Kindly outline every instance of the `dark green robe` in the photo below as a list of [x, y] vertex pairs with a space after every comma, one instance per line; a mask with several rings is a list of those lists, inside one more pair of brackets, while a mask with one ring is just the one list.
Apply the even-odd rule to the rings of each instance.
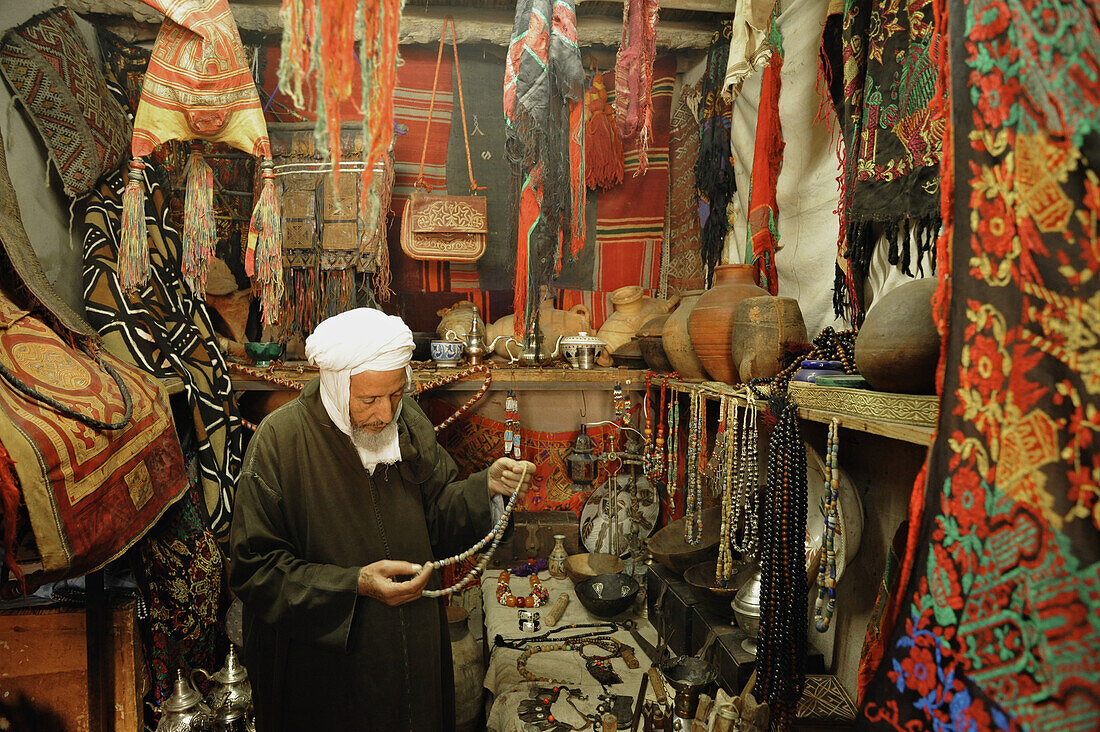
[[[308, 383], [300, 397], [277, 410], [262, 422], [248, 447], [237, 491], [230, 540], [230, 585], [244, 603], [244, 659], [252, 684], [259, 732], [450, 729], [453, 725], [453, 688], [450, 651], [443, 600], [423, 598], [396, 608], [356, 594], [359, 568], [384, 558], [420, 563], [456, 553], [472, 545], [491, 529], [487, 470], [459, 482], [455, 462], [437, 442], [430, 422], [412, 398], [405, 398], [398, 425], [402, 460], [393, 466], [378, 465], [372, 477], [364, 468], [350, 440], [332, 423], [320, 399], [318, 379]], [[441, 587], [440, 573], [433, 573], [428, 588]]]

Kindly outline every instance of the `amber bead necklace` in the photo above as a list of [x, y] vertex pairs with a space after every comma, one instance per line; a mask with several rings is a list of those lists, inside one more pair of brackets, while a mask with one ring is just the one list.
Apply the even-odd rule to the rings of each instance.
[[497, 581], [496, 597], [499, 604], [511, 607], [528, 608], [539, 607], [548, 602], [550, 598], [550, 593], [540, 581], [537, 573], [532, 573], [529, 578], [532, 590], [530, 594], [523, 596], [514, 595], [511, 590], [510, 583], [511, 576], [508, 570], [502, 570]]

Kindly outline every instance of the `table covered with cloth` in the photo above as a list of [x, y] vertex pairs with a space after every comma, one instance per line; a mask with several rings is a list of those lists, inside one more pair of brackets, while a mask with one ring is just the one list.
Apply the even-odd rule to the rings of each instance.
[[[516, 665], [523, 651], [494, 645], [494, 639], [498, 634], [510, 641], [517, 638], [534, 637], [574, 624], [598, 624], [602, 619], [590, 613], [580, 602], [569, 579], [554, 579], [545, 570], [538, 575], [550, 594], [550, 602], [533, 610], [540, 615], [540, 631], [531, 633], [520, 633], [517, 608], [498, 604], [496, 594], [499, 571], [488, 571], [481, 583], [484, 607], [485, 637], [490, 653], [484, 684], [490, 694], [491, 706], [487, 719], [487, 728], [493, 732], [521, 732], [528, 724], [519, 718], [520, 703], [535, 696], [536, 690], [552, 687], [553, 683], [530, 682], [521, 675]], [[576, 650], [537, 652], [528, 659], [527, 670], [539, 677], [565, 681], [571, 689], [579, 689], [587, 698], [572, 698], [577, 710], [567, 702], [564, 692], [550, 707], [556, 720], [575, 729], [584, 727], [587, 721], [577, 709], [586, 714], [595, 714], [604, 689], [586, 668], [584, 660]], [[635, 620], [640, 634], [653, 645], [657, 645], [657, 633], [649, 620], [634, 613], [632, 609], [612, 619], [619, 628], [609, 636], [633, 648], [639, 667], [631, 670], [621, 657], [612, 659], [612, 668], [623, 682], [607, 686], [611, 694], [629, 696], [633, 710], [643, 675], [653, 664], [622, 624], [627, 619]], [[570, 595], [569, 605], [558, 622], [552, 628], [545, 623], [549, 612], [562, 592]], [[529, 579], [512, 575], [512, 592], [518, 596], [530, 593]], [[554, 643], [565, 636], [598, 630], [593, 628], [579, 628], [552, 635], [544, 644]], [[591, 645], [583, 649], [586, 655], [606, 656], [608, 651]], [[646, 699], [655, 700], [652, 688], [647, 684]]]

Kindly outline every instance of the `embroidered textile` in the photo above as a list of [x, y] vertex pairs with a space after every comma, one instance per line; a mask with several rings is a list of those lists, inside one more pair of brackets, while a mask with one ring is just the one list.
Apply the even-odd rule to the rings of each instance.
[[[0, 382], [0, 441], [11, 455], [45, 572], [50, 580], [83, 575], [118, 557], [133, 544], [186, 489], [182, 456], [164, 390], [145, 373], [116, 359], [98, 344], [89, 344], [101, 363], [71, 345], [42, 320], [0, 294], [0, 364], [13, 376]], [[123, 388], [132, 401], [132, 417], [119, 429], [94, 428], [18, 390], [12, 379], [89, 419], [117, 424], [126, 414]], [[118, 376], [107, 371], [102, 364], [110, 366]]]
[[159, 378], [176, 377], [182, 378], [199, 442], [197, 450], [207, 517], [216, 536], [228, 531], [233, 492], [243, 455], [243, 432], [230, 378], [205, 305], [195, 297], [180, 279], [180, 235], [170, 222], [163, 189], [156, 179], [156, 167], [147, 165], [142, 178], [147, 190], [144, 211], [150, 244], [151, 276], [146, 286], [135, 294], [124, 295], [117, 274], [117, 255], [125, 178], [119, 171], [108, 175], [89, 200], [85, 217], [84, 264], [84, 295], [89, 321], [107, 341], [112, 341], [141, 368]]
[[923, 274], [923, 257], [933, 249], [941, 221], [938, 208], [939, 172], [945, 120], [933, 111], [937, 70], [929, 51], [934, 29], [931, 0], [902, 3], [885, 0], [845, 0], [841, 52], [831, 52], [831, 73], [843, 73], [843, 99], [834, 100], [843, 129], [844, 143], [841, 201], [841, 255], [847, 259], [847, 272], [837, 272], [834, 294], [834, 311], [858, 327], [863, 317], [863, 285], [877, 239], [884, 235], [890, 245], [890, 264], [900, 264], [904, 274]]
[[861, 710], [865, 725], [878, 729], [1025, 729], [1094, 730], [1100, 727], [1100, 521], [1100, 459], [1095, 430], [1100, 404], [1095, 316], [1100, 287], [1100, 98], [1095, 81], [1100, 59], [1100, 23], [1092, 7], [1078, 2], [1023, 0], [937, 1], [935, 21], [948, 38], [951, 70], [948, 119], [958, 123], [945, 137], [943, 213], [946, 233], [939, 241], [939, 290], [933, 305], [941, 330], [948, 328], [940, 363], [942, 398], [938, 433], [927, 462], [927, 482], [919, 482], [914, 493], [899, 612], [885, 653]]
[[38, 15], [6, 33], [0, 46], [0, 69], [32, 119], [63, 182], [66, 195], [76, 199], [90, 191], [103, 174], [114, 169], [124, 156], [131, 131], [129, 123], [116, 100], [107, 90], [105, 81], [68, 9], [56, 8]]
[[665, 237], [669, 243], [669, 260], [662, 263], [671, 290], [686, 291], [705, 288], [706, 277], [702, 267], [698, 196], [695, 189], [694, 169], [699, 156], [699, 124], [687, 99], [698, 95], [698, 87], [682, 93], [673, 111], [670, 125], [667, 232]]
[[780, 81], [783, 60], [781, 47], [776, 46], [763, 76], [749, 198], [748, 230], [749, 240], [745, 261], [754, 264], [756, 282], [774, 296], [778, 293], [778, 276], [776, 271], [775, 258], [779, 247], [777, 185], [784, 149], [779, 111]]
[[[195, 668], [211, 670], [217, 667], [216, 645], [223, 632], [221, 619], [223, 561], [215, 539], [204, 523], [200, 494], [195, 490], [188, 490], [182, 499], [168, 510], [158, 523], [136, 546], [135, 573], [150, 614], [142, 625], [144, 652], [153, 680], [152, 700], [158, 707], [172, 694], [177, 669], [183, 668], [185, 675]], [[195, 456], [191, 454], [187, 460], [189, 481], [196, 490], [199, 485]]]

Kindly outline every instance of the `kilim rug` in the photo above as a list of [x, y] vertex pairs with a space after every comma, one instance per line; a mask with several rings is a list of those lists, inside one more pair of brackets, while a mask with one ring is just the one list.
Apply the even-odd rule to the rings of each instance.
[[846, 258], [847, 272], [836, 272], [834, 306], [837, 316], [849, 319], [856, 327], [862, 322], [864, 306], [862, 288], [877, 240], [884, 235], [890, 245], [890, 264], [900, 264], [904, 273], [923, 273], [922, 259], [932, 249], [940, 226], [938, 199], [940, 153], [945, 120], [932, 112], [937, 70], [929, 53], [933, 31], [932, 0], [899, 3], [886, 0], [845, 0], [841, 51], [833, 51], [830, 66], [833, 73], [844, 73], [843, 100], [835, 100], [844, 135], [841, 213], [841, 254]]
[[695, 188], [695, 167], [699, 153], [699, 124], [688, 102], [699, 94], [698, 84], [694, 90], [684, 90], [676, 101], [670, 124], [667, 236], [669, 244], [669, 254], [667, 262], [662, 263], [670, 290], [681, 292], [706, 288], [706, 282], [701, 253], [701, 232], [699, 216], [699, 203]]
[[119, 171], [106, 176], [96, 191], [90, 195], [85, 216], [84, 263], [84, 298], [89, 320], [117, 353], [128, 353], [136, 365], [159, 378], [178, 377], [183, 380], [188, 404], [199, 441], [197, 448], [201, 483], [211, 530], [220, 536], [228, 530], [233, 493], [243, 454], [243, 432], [229, 374], [205, 305], [193, 296], [180, 277], [180, 237], [169, 218], [165, 194], [158, 178], [158, 168], [148, 163], [145, 172], [145, 215], [150, 245], [151, 278], [145, 288], [129, 297], [122, 293], [116, 270], [125, 177]]
[[937, 435], [927, 461], [927, 481], [919, 481], [914, 495], [899, 611], [881, 663], [861, 709], [864, 726], [880, 729], [986, 730], [990, 729], [1097, 730], [1100, 726], [1100, 460], [1096, 434], [1100, 416], [1100, 384], [1097, 306], [1100, 296], [1100, 24], [1095, 4], [1061, 0], [936, 0], [936, 20], [949, 42], [950, 98], [947, 118], [957, 124], [945, 137], [943, 213], [947, 233], [939, 240], [940, 270], [935, 314], [945, 334], [941, 362], [942, 403]]
[[118, 164], [125, 154], [132, 130], [118, 102], [107, 90], [104, 78], [68, 8], [57, 8], [38, 15], [6, 33], [0, 43], [0, 69], [30, 116], [63, 182], [66, 195], [77, 199], [92, 189], [100, 177]]
[[133, 557], [136, 577], [149, 610], [148, 617], [142, 624], [145, 657], [153, 678], [152, 701], [159, 706], [171, 695], [177, 669], [183, 669], [185, 674], [198, 667], [212, 671], [217, 665], [216, 645], [221, 634], [223, 561], [214, 536], [205, 525], [195, 457], [192, 453], [188, 458], [190, 489], [138, 544]]

